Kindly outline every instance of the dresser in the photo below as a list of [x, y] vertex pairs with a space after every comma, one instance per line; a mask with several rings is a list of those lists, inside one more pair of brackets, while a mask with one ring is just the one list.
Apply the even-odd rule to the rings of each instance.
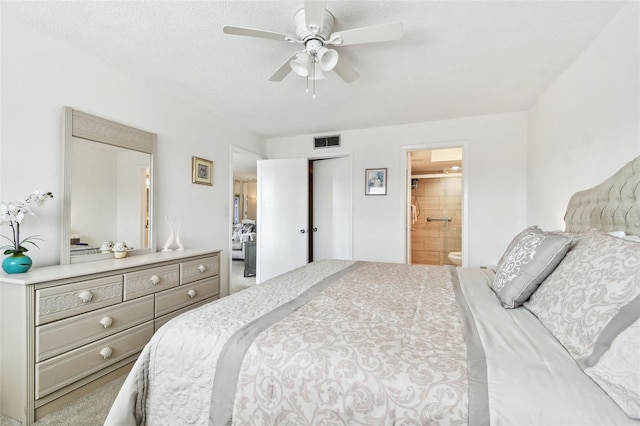
[[28, 424], [127, 372], [155, 331], [172, 318], [188, 310], [215, 300], [219, 297], [219, 250], [191, 250], [164, 252], [85, 263], [34, 268], [25, 274], [7, 275], [0, 271], [0, 412]]

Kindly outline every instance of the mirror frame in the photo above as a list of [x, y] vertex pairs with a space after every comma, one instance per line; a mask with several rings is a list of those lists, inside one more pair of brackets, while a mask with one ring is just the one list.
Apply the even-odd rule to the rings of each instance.
[[149, 248], [132, 250], [127, 255], [135, 255], [152, 253], [156, 251], [156, 225], [154, 216], [155, 208], [155, 196], [154, 192], [157, 134], [151, 133], [85, 113], [75, 110], [70, 107], [65, 107], [63, 133], [63, 191], [60, 264], [80, 263], [114, 258], [112, 253], [89, 254], [71, 257], [70, 252], [70, 239], [71, 225], [70, 221], [72, 165], [71, 160], [71, 149], [73, 137], [120, 147], [150, 154], [149, 219]]

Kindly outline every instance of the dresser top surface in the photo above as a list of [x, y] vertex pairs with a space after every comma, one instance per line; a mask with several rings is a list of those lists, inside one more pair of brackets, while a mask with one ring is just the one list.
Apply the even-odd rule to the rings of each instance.
[[120, 259], [111, 259], [82, 263], [63, 265], [55, 265], [36, 268], [32, 268], [29, 272], [20, 274], [7, 274], [3, 271], [0, 271], [0, 283], [23, 285], [27, 285], [70, 278], [92, 274], [110, 272], [117, 272], [124, 269], [145, 266], [152, 266], [158, 263], [176, 261], [181, 261], [193, 257], [218, 254], [222, 250], [216, 249], [186, 249], [182, 251], [158, 252], [128, 257]]

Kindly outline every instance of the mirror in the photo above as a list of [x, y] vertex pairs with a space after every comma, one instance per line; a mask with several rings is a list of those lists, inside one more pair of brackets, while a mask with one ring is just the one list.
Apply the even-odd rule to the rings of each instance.
[[127, 255], [155, 252], [153, 210], [153, 166], [155, 157], [156, 135], [80, 112], [67, 107], [65, 111], [64, 163], [64, 189], [61, 264], [76, 263], [111, 258], [115, 256], [110, 250], [109, 243], [125, 242], [128, 248]]

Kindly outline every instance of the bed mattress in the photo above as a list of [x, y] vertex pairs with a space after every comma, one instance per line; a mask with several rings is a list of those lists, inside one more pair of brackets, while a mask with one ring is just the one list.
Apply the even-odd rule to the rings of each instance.
[[504, 309], [487, 284], [492, 278], [488, 270], [333, 260], [312, 263], [241, 292], [182, 315], [159, 329], [141, 354], [117, 398], [107, 420], [106, 425], [145, 424], [151, 425], [338, 424], [385, 425], [451, 424], [478, 425], [566, 425], [639, 424], [625, 416], [612, 400], [580, 369], [566, 351], [527, 309]]

